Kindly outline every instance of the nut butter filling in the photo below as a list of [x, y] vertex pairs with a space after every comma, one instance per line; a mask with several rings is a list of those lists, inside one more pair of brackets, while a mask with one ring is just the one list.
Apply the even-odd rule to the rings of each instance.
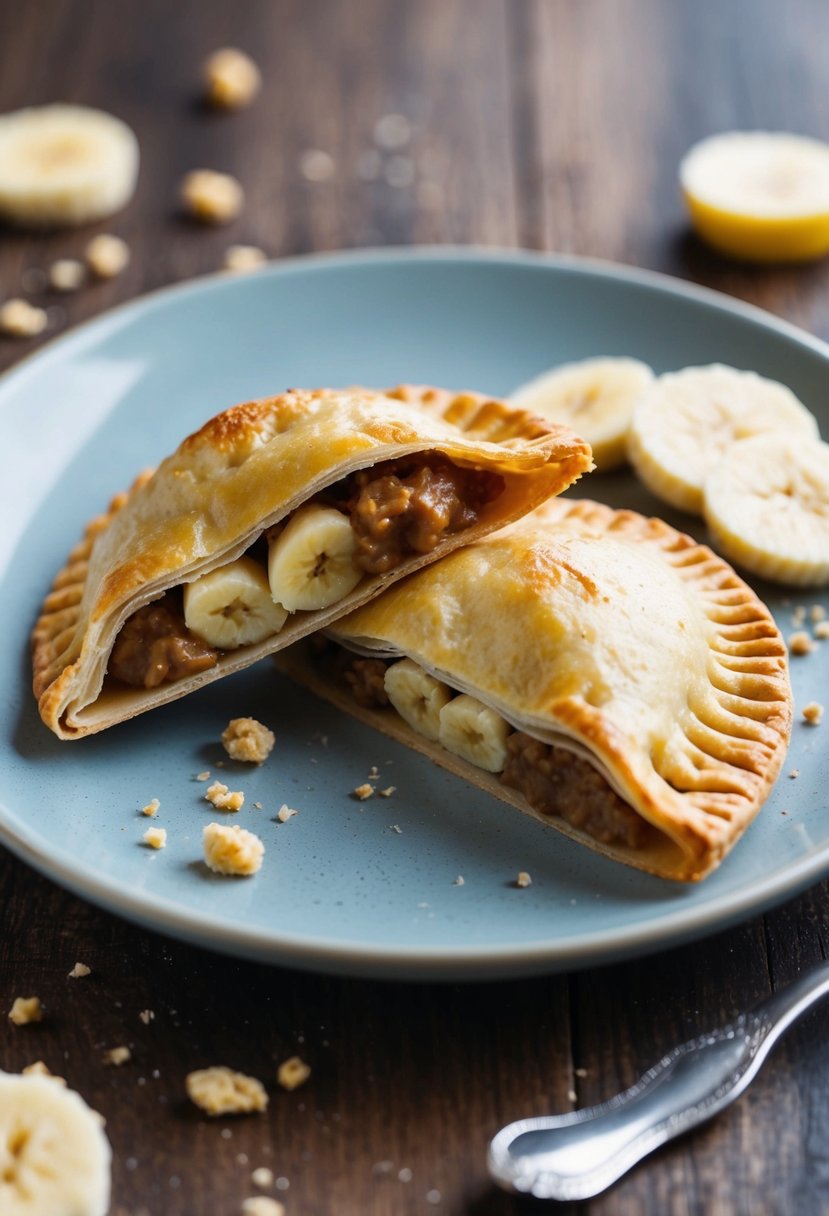
[[[401, 458], [355, 472], [317, 495], [311, 502], [336, 509], [349, 522], [354, 541], [353, 565], [357, 582], [365, 575], [374, 576], [391, 572], [409, 557], [432, 553], [445, 537], [474, 526], [483, 507], [498, 497], [506, 485], [503, 477], [490, 471], [458, 466], [439, 454]], [[188, 625], [180, 607], [180, 589], [173, 589], [154, 603], [138, 610], [122, 627], [114, 643], [107, 670], [108, 678], [135, 687], [150, 688], [190, 676], [216, 665], [228, 647], [216, 645]], [[263, 574], [268, 563], [264, 542], [255, 542], [246, 556], [262, 562]], [[281, 526], [273, 532], [274, 541], [285, 528]], [[273, 625], [264, 636], [275, 636]]]
[[[632, 849], [642, 848], [646, 843], [650, 827], [610, 786], [606, 780], [583, 758], [561, 747], [544, 743], [523, 732], [511, 729], [506, 741], [507, 759], [499, 778], [503, 784], [521, 794], [534, 811], [548, 817], [560, 817], [571, 826], [605, 845], [620, 845]], [[318, 661], [337, 671], [357, 703], [364, 708], [384, 708], [390, 704], [385, 688], [385, 672], [394, 662], [376, 658], [356, 658], [341, 647], [319, 647]]]

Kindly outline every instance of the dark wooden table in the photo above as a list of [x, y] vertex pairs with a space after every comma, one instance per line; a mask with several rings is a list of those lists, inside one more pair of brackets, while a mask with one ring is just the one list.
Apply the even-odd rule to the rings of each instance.
[[[123, 276], [64, 298], [48, 297], [55, 331], [150, 289], [217, 268], [229, 243], [255, 243], [275, 257], [322, 249], [417, 242], [469, 242], [575, 252], [658, 269], [749, 299], [829, 339], [829, 265], [763, 270], [736, 267], [706, 251], [687, 234], [676, 188], [676, 164], [689, 143], [714, 130], [744, 126], [792, 129], [829, 139], [829, 4], [818, 0], [503, 0], [240, 0], [179, 0], [4, 0], [0, 6], [0, 110], [59, 99], [102, 105], [130, 121], [142, 140], [143, 168], [134, 203], [108, 225], [130, 242], [133, 260]], [[37, 993], [49, 1008], [48, 1020], [20, 1032], [0, 1017], [0, 1066], [13, 1071], [41, 1057], [105, 1114], [114, 1152], [114, 1212], [122, 1216], [231, 1216], [251, 1193], [250, 1169], [267, 1164], [282, 1181], [287, 1216], [396, 1216], [427, 1211], [488, 1216], [537, 1210], [490, 1188], [485, 1171], [486, 1141], [502, 1123], [528, 1111], [560, 1111], [596, 1102], [626, 1086], [666, 1048], [726, 1019], [824, 956], [828, 921], [826, 884], [766, 916], [697, 944], [613, 967], [521, 982], [459, 986], [407, 985], [322, 977], [232, 961], [142, 931], [70, 896], [0, 849], [0, 1004], [4, 1013], [14, 995]], [[702, 1130], [662, 1151], [601, 1199], [558, 1210], [641, 1216], [829, 1212], [829, 1007], [813, 1012], [788, 1037], [744, 1099]], [[310, 1083], [291, 1094], [275, 1092], [267, 1116], [208, 1122], [185, 1100], [182, 1077], [204, 1061], [228, 1061], [251, 1074], [297, 1050], [314, 1066]], [[264, 90], [253, 108], [233, 116], [209, 114], [197, 103], [202, 57], [224, 43], [249, 49], [264, 70]], [[230, 227], [210, 231], [175, 214], [180, 174], [204, 164], [237, 173], [247, 189], [247, 209]], [[361, 179], [359, 168], [377, 118], [393, 111], [410, 117], [414, 135], [403, 156], [428, 169], [430, 189]], [[23, 272], [82, 249], [91, 231], [45, 236], [0, 235], [0, 297], [19, 294]], [[333, 156], [333, 177], [310, 183], [299, 168], [309, 148]], [[135, 1059], [120, 1069], [102, 1067], [102, 1050], [126, 1041]], [[9, 366], [38, 342], [2, 339], [0, 365]], [[83, 982], [65, 978], [77, 958], [95, 969]], [[138, 1019], [145, 1007], [157, 1012], [149, 1026]]]

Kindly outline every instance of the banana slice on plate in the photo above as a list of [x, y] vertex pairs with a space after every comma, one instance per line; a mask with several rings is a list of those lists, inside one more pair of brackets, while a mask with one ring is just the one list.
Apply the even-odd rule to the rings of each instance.
[[89, 1108], [79, 1095], [46, 1076], [19, 1076], [0, 1072], [0, 1212], [5, 1216], [105, 1216], [109, 1208], [111, 1150], [99, 1116]]
[[752, 261], [805, 261], [829, 253], [829, 146], [820, 141], [792, 134], [757, 132], [729, 132], [710, 137], [693, 146], [680, 164], [680, 183], [693, 224], [700, 236], [721, 253]]
[[195, 581], [185, 585], [183, 595], [185, 623], [190, 631], [212, 646], [225, 650], [256, 644], [280, 632], [289, 614], [281, 604], [274, 602], [264, 568], [252, 558], [243, 557], [212, 571]]
[[705, 517], [716, 545], [730, 559], [760, 576], [794, 586], [817, 586], [829, 583], [829, 444], [790, 435], [773, 434], [750, 439], [732, 448], [712, 471], [705, 484]]
[[563, 365], [546, 372], [516, 389], [510, 396], [511, 404], [529, 410], [547, 419], [568, 425], [590, 443], [598, 471], [603, 472], [621, 465], [626, 460], [626, 439], [634, 408], [655, 377], [650, 367], [635, 358], [593, 358]]
[[356, 539], [348, 517], [334, 508], [313, 504], [297, 510], [284, 529], [270, 543], [268, 571], [272, 596], [290, 612], [298, 610], [319, 610], [338, 602], [356, 586], [364, 574], [355, 563]]
[[410, 659], [403, 659], [387, 668], [384, 679], [384, 687], [390, 702], [404, 720], [421, 735], [434, 742], [439, 740], [441, 712], [451, 699], [452, 694], [448, 686], [439, 681]]
[[0, 116], [0, 218], [18, 225], [34, 227], [75, 226], [107, 217], [124, 207], [133, 194], [139, 165], [139, 147], [135, 135], [127, 125], [108, 113], [85, 107], [59, 104], [25, 109]]
[[443, 747], [479, 767], [493, 773], [502, 772], [508, 756], [506, 742], [510, 729], [505, 720], [493, 710], [470, 695], [462, 694], [449, 701], [440, 712], [439, 741]]
[[640, 478], [654, 494], [680, 509], [702, 515], [704, 482], [710, 472], [733, 444], [763, 433], [792, 434], [816, 440], [819, 436], [816, 419], [786, 386], [752, 373], [717, 364], [704, 367], [694, 367], [660, 376], [635, 409], [628, 439], [629, 458]]

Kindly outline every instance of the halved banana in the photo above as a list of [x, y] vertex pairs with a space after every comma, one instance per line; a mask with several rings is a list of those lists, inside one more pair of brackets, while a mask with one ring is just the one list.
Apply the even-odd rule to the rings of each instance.
[[816, 586], [829, 583], [829, 444], [777, 434], [754, 438], [737, 444], [714, 468], [705, 483], [705, 517], [716, 545], [729, 559], [766, 578], [797, 586]]
[[654, 494], [680, 509], [699, 514], [703, 512], [703, 487], [706, 477], [733, 444], [763, 433], [794, 434], [809, 438], [818, 438], [818, 428], [814, 417], [786, 386], [753, 373], [716, 364], [662, 375], [652, 385], [634, 411], [628, 441], [629, 458], [640, 478]]
[[531, 410], [545, 418], [568, 425], [591, 444], [598, 471], [606, 471], [622, 464], [626, 459], [627, 434], [634, 408], [654, 378], [651, 368], [635, 358], [608, 358], [589, 359], [560, 366], [544, 373], [516, 389], [509, 399], [515, 406]]
[[21, 226], [46, 227], [74, 226], [108, 217], [123, 207], [133, 195], [139, 164], [139, 145], [130, 127], [110, 114], [86, 107], [59, 104], [25, 109], [0, 116], [0, 217]]
[[109, 1209], [111, 1150], [99, 1116], [89, 1108], [80, 1096], [48, 1077], [35, 1075], [19, 1076], [0, 1072], [0, 1212], [5, 1216], [105, 1216]]
[[311, 504], [297, 510], [284, 529], [270, 543], [268, 569], [272, 597], [289, 611], [322, 609], [340, 601], [357, 585], [364, 573], [355, 564], [356, 539], [348, 517], [336, 509], [316, 504]]
[[195, 581], [185, 585], [183, 594], [185, 623], [192, 632], [212, 646], [225, 650], [256, 644], [280, 632], [289, 614], [282, 605], [274, 602], [264, 569], [252, 558], [242, 557], [214, 570]]
[[435, 742], [439, 739], [441, 711], [451, 699], [451, 690], [410, 659], [403, 659], [386, 668], [384, 687], [390, 702], [404, 720], [421, 735]]
[[449, 701], [440, 712], [439, 741], [445, 748], [481, 768], [493, 773], [502, 772], [508, 756], [506, 744], [510, 728], [504, 719], [493, 710], [471, 696], [463, 694]]

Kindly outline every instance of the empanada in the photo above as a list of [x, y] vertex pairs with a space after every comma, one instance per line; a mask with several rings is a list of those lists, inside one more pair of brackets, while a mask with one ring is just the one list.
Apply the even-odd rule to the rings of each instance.
[[791, 722], [791, 699], [785, 646], [768, 609], [720, 557], [663, 522], [587, 501], [555, 499], [503, 530], [483, 538], [408, 578], [327, 628], [328, 649], [304, 643], [279, 655], [279, 665], [310, 688], [498, 797], [611, 857], [664, 877], [692, 881], [710, 873], [743, 832], [764, 800], [784, 758]]
[[92, 522], [47, 597], [33, 635], [34, 689], [43, 721], [63, 739], [100, 730], [256, 661], [373, 597], [393, 580], [516, 518], [566, 487], [591, 466], [590, 447], [568, 430], [484, 396], [405, 387], [386, 393], [367, 390], [291, 391], [277, 397], [239, 405], [215, 417], [111, 505], [108, 514]]

